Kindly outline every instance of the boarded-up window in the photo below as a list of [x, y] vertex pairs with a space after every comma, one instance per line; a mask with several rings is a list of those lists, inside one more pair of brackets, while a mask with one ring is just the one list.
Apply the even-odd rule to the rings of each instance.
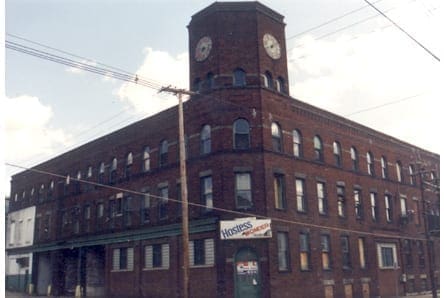
[[114, 271], [118, 271], [123, 270], [132, 271], [134, 267], [134, 252], [133, 248], [115, 248], [117, 249], [113, 249], [113, 263], [112, 270]]
[[197, 239], [189, 242], [189, 254], [190, 266], [209, 265], [214, 265], [214, 239]]
[[353, 298], [353, 288], [352, 284], [348, 284], [344, 285], [345, 298]]
[[325, 298], [333, 298], [334, 296], [333, 286], [331, 285], [329, 285], [324, 287]]
[[152, 269], [156, 268], [161, 269], [168, 269], [169, 267], [170, 262], [169, 249], [169, 244], [156, 244], [154, 245], [150, 245], [145, 247], [145, 268], [148, 269]]

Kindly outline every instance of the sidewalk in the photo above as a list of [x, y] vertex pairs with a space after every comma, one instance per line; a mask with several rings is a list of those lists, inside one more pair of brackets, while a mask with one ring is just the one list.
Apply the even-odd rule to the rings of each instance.
[[[28, 294], [14, 292], [6, 291], [5, 294], [5, 298], [21, 298], [40, 297], [48, 297], [46, 296], [38, 296], [26, 295]], [[403, 296], [399, 296], [399, 298], [432, 298], [432, 294], [426, 294], [424, 295], [415, 295]], [[58, 298], [72, 298], [75, 296], [58, 296]], [[440, 297], [440, 296], [438, 292], [438, 297]]]

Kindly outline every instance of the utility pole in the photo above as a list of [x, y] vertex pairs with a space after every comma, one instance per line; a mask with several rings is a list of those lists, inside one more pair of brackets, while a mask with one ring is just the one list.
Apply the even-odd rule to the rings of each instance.
[[188, 194], [187, 183], [186, 166], [185, 149], [184, 126], [183, 105], [182, 96], [183, 94], [192, 95], [196, 93], [187, 90], [168, 87], [162, 87], [159, 92], [168, 92], [177, 96], [179, 101], [178, 107], [179, 137], [180, 171], [181, 194], [182, 204], [182, 242], [183, 264], [183, 298], [189, 298], [189, 246], [188, 203]]
[[427, 172], [422, 169], [418, 172], [420, 181], [421, 197], [423, 212], [424, 227], [425, 229], [426, 243], [428, 259], [429, 267], [429, 274], [431, 283], [432, 293], [433, 298], [437, 298], [437, 291], [436, 287], [434, 269], [434, 265], [432, 256], [433, 252], [433, 248], [431, 244], [428, 215], [427, 208], [426, 200], [424, 196], [425, 191], [424, 190], [424, 186], [423, 175]]

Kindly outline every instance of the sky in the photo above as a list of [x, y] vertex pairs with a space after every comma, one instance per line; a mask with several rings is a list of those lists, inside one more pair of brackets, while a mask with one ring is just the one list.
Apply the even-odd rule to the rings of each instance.
[[[439, 99], [442, 77], [438, 60], [418, 45], [362, 0], [264, 0], [259, 1], [285, 16], [287, 52], [291, 96], [432, 152], [440, 153], [442, 148], [439, 130], [442, 114]], [[94, 65], [106, 64], [161, 84], [188, 88], [188, 34], [187, 27], [192, 15], [214, 2], [204, 0], [5, 0], [5, 39]], [[176, 98], [139, 85], [113, 79], [44, 60], [5, 48], [4, 96], [0, 108], [1, 142], [0, 157], [7, 163], [30, 167], [76, 147], [176, 104]], [[436, 56], [441, 57], [443, 47], [440, 0], [371, 0], [374, 4]], [[9, 195], [10, 176], [22, 170], [2, 164], [3, 177], [0, 182], [1, 196]], [[75, 59], [65, 53], [76, 54]], [[51, 47], [44, 48], [36, 43]]]

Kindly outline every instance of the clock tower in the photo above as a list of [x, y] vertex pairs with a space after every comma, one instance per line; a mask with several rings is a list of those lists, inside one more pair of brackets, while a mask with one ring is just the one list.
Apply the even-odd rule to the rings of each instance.
[[216, 2], [192, 16], [189, 26], [190, 80], [190, 90], [206, 93], [216, 90], [234, 88], [268, 88], [284, 94], [288, 94], [288, 77], [284, 23], [283, 16], [258, 2]]

